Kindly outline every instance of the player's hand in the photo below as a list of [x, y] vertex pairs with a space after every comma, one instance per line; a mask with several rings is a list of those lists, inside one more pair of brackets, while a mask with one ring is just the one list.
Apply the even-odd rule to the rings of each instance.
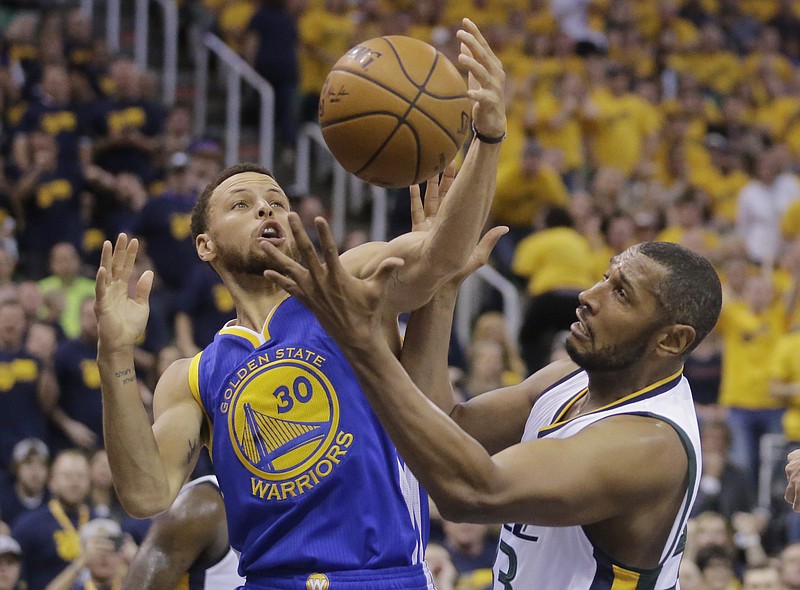
[[468, 18], [462, 20], [462, 27], [456, 35], [461, 44], [461, 52], [457, 61], [469, 70], [469, 83], [468, 96], [475, 102], [472, 115], [475, 127], [482, 134], [489, 137], [501, 137], [506, 131], [506, 120], [504, 92], [506, 77], [502, 64], [489, 45], [477, 26]]
[[412, 231], [427, 231], [431, 229], [440, 206], [455, 178], [456, 173], [455, 162], [451, 161], [446, 167], [441, 176], [435, 176], [426, 182], [425, 200], [423, 204], [419, 185], [413, 185], [409, 187]]
[[465, 266], [452, 276], [449, 282], [459, 285], [463, 282], [465, 278], [487, 263], [490, 255], [500, 238], [510, 230], [507, 226], [497, 226], [490, 229], [480, 240], [473, 251]]
[[96, 295], [95, 310], [98, 321], [99, 345], [108, 351], [132, 349], [139, 338], [144, 334], [149, 314], [149, 296], [153, 282], [153, 272], [149, 270], [144, 272], [137, 282], [133, 299], [129, 295], [129, 284], [132, 274], [139, 244], [136, 238], [129, 241], [127, 235], [120, 233], [114, 246], [107, 240], [103, 245], [100, 264], [96, 277], [95, 291]]
[[289, 223], [304, 264], [297, 263], [268, 242], [262, 242], [262, 248], [270, 257], [274, 270], [265, 270], [265, 277], [297, 298], [313, 312], [324, 329], [331, 334], [348, 334], [348, 341], [362, 345], [383, 334], [382, 326], [383, 306], [389, 281], [395, 270], [403, 264], [403, 260], [397, 257], [390, 257], [382, 261], [372, 275], [363, 279], [354, 277], [341, 264], [335, 240], [325, 219], [319, 216], [314, 220], [320, 239], [321, 260], [305, 231], [298, 215], [294, 212], [289, 214]]
[[800, 449], [790, 452], [787, 458], [788, 462], [785, 468], [785, 472], [787, 476], [788, 483], [785, 494], [785, 499], [792, 507], [795, 512], [800, 512]]

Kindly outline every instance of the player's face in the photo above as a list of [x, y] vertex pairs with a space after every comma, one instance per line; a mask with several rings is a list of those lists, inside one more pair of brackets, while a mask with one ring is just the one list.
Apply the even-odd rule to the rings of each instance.
[[578, 321], [572, 324], [566, 344], [566, 349], [572, 360], [586, 370], [595, 371], [615, 371], [628, 368], [643, 357], [654, 344], [654, 338], [659, 328], [665, 326], [664, 312], [654, 293], [659, 280], [665, 271], [657, 263], [638, 253], [634, 247], [614, 258], [604, 279], [579, 295], [581, 306], [576, 310]]
[[268, 241], [292, 258], [298, 260], [299, 256], [288, 221], [290, 207], [288, 199], [274, 178], [255, 172], [244, 172], [233, 176], [220, 184], [212, 197], [209, 212], [209, 233], [215, 244], [217, 251], [216, 264], [236, 274], [262, 275], [269, 266], [269, 258], [260, 246], [263, 241]]

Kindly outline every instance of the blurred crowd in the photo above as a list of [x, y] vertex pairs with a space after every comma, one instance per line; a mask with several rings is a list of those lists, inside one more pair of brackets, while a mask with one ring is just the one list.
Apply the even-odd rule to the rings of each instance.
[[[455, 34], [463, 15], [476, 22], [502, 60], [507, 72], [509, 129], [503, 148], [490, 223], [511, 228], [494, 251], [491, 264], [517, 287], [525, 305], [521, 326], [509, 326], [499, 297], [487, 290], [469, 340], [451, 345], [451, 374], [457, 395], [465, 399], [518, 382], [564, 353], [563, 344], [581, 291], [602, 278], [610, 258], [639, 240], [676, 241], [711, 258], [723, 279], [726, 300], [718, 326], [685, 363], [695, 395], [703, 442], [701, 493], [688, 531], [682, 585], [683, 589], [800, 589], [800, 520], [782, 500], [782, 458], [800, 444], [800, 319], [796, 306], [800, 254], [800, 0], [210, 0], [181, 3], [181, 35], [199, 26], [215, 31], [276, 89], [276, 134], [280, 166], [291, 167], [299, 125], [314, 120], [327, 71], [348, 48], [370, 37], [398, 33], [426, 40], [452, 59], [457, 53]], [[124, 231], [139, 237], [145, 248], [134, 274], [153, 269], [156, 275], [150, 323], [135, 356], [142, 400], [149, 409], [155, 381], [172, 360], [196, 354], [233, 315], [233, 302], [218, 277], [197, 258], [188, 225], [197, 194], [222, 167], [223, 152], [215, 138], [192, 135], [192, 102], [165, 104], [159, 99], [159, 71], [142, 71], [127, 54], [110, 54], [93, 18], [67, 2], [4, 2], [0, 10], [0, 505], [0, 590], [16, 588], [20, 575], [30, 590], [67, 588], [83, 579], [108, 588], [120, 580], [149, 523], [128, 518], [116, 501], [103, 443], [92, 281], [102, 242]], [[490, 586], [497, 528], [450, 523], [434, 517], [428, 558], [440, 589], [474, 590]], [[328, 215], [325, 195], [289, 195], [308, 228], [315, 215]], [[408, 226], [407, 198], [398, 190], [390, 225], [397, 234]], [[366, 239], [361, 226], [346, 236], [343, 249]], [[246, 108], [241, 116], [249, 125], [258, 109]], [[186, 44], [181, 61], [192, 64], [191, 43]], [[761, 460], [771, 444], [780, 459]], [[213, 471], [207, 459], [199, 465], [197, 475]]]

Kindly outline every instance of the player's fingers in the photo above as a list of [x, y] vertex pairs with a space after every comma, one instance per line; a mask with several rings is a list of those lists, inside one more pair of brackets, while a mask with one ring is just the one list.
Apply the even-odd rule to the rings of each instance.
[[113, 250], [113, 246], [109, 240], [105, 240], [102, 246], [101, 252], [100, 263], [100, 268], [102, 268], [110, 270]]
[[475, 252], [481, 264], [485, 264], [488, 260], [489, 256], [501, 237], [506, 234], [510, 229], [506, 226], [498, 226], [490, 229], [480, 240], [476, 247]]
[[474, 58], [462, 53], [458, 56], [459, 62], [468, 69], [470, 75], [477, 84], [470, 84], [468, 91], [470, 93], [479, 88], [491, 88], [494, 84], [494, 80], [486, 67]]
[[136, 237], [130, 240], [125, 251], [125, 256], [122, 271], [122, 277], [124, 280], [128, 280], [132, 274], [139, 248], [139, 241]]
[[274, 270], [267, 270], [263, 273], [266, 278], [282, 289], [294, 296], [302, 297], [305, 293], [299, 286], [297, 282], [291, 278], [280, 273]]
[[302, 257], [306, 264], [307, 268], [315, 273], [320, 270], [320, 263], [316, 250], [307, 233], [297, 213], [291, 212], [289, 215], [289, 224], [293, 234], [295, 242]]
[[106, 267], [100, 266], [96, 274], [95, 291], [95, 295], [96, 301], [102, 300], [106, 293], [106, 285], [108, 272]]
[[468, 44], [473, 57], [494, 71], [498, 68], [502, 70], [502, 63], [499, 58], [495, 55], [489, 44], [475, 23], [466, 17], [463, 21], [464, 28], [457, 33], [457, 36], [462, 43]]
[[315, 219], [315, 225], [318, 231], [323, 259], [328, 269], [335, 274], [344, 270], [340, 262], [338, 249], [336, 241], [326, 220], [320, 216]]
[[438, 174], [427, 181], [426, 190], [424, 206], [425, 216], [428, 217], [432, 217], [436, 215], [438, 211], [440, 202], [440, 184]]
[[456, 167], [455, 160], [451, 160], [444, 169], [439, 185], [439, 199], [440, 203], [446, 196], [456, 176]]
[[112, 279], [118, 278], [121, 271], [124, 266], [127, 247], [128, 243], [128, 239], [126, 234], [120, 233], [117, 238], [112, 254], [111, 261], [111, 267]]
[[154, 280], [154, 274], [152, 270], [146, 270], [139, 279], [136, 284], [135, 297], [136, 302], [143, 305], [148, 304], [150, 294]]
[[421, 197], [421, 193], [419, 185], [413, 185], [409, 187], [410, 199], [410, 209], [412, 228], [413, 228], [421, 224], [425, 221], [425, 215]]

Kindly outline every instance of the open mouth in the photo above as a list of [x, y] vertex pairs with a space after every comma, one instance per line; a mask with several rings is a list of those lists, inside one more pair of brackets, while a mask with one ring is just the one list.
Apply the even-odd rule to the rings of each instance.
[[279, 223], [273, 220], [270, 220], [263, 223], [259, 229], [259, 239], [264, 239], [268, 240], [272, 243], [277, 243], [282, 242], [285, 237], [283, 229]]
[[585, 322], [581, 308], [576, 308], [576, 316], [578, 321], [573, 323], [570, 327], [570, 331], [576, 336], [582, 339], [587, 340], [591, 340], [591, 332]]

